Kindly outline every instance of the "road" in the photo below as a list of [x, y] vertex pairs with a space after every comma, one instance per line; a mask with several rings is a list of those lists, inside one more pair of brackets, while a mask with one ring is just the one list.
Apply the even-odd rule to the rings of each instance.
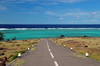
[[94, 60], [87, 57], [81, 55], [68, 49], [63, 47], [64, 46], [57, 45], [52, 41], [49, 39], [41, 39], [39, 43], [41, 44], [37, 45], [37, 46], [36, 50], [32, 51], [29, 51], [24, 54], [21, 58], [22, 59], [24, 59], [26, 61], [23, 66], [100, 66], [100, 62]]

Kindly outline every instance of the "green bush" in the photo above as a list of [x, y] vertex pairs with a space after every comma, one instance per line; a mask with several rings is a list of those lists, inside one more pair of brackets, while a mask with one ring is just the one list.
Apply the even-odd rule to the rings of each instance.
[[11, 61], [12, 61], [18, 57], [18, 53], [17, 53], [12, 57]]
[[0, 41], [3, 40], [4, 40], [5, 35], [3, 34], [5, 33], [0, 32]]
[[65, 36], [63, 35], [59, 36], [62, 38]]
[[85, 38], [89, 36], [85, 35], [83, 37]]
[[21, 53], [22, 54], [26, 52], [26, 50], [24, 51], [20, 51], [15, 54], [12, 58], [11, 61], [12, 61], [18, 57], [18, 53]]
[[15, 36], [11, 39], [13, 40], [16, 40], [17, 38]]

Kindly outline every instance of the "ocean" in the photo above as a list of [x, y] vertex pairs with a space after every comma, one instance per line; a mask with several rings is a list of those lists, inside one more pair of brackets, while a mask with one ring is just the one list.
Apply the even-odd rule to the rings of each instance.
[[36, 25], [30, 24], [0, 24], [0, 32], [3, 32], [5, 35], [5, 40], [10, 39], [12, 39], [15, 35], [17, 38], [17, 40], [21, 40], [32, 39], [49, 38], [57, 38], [61, 36], [59, 35], [64, 35], [66, 37], [77, 37], [86, 35], [90, 37], [100, 37], [100, 24], [66, 24], [68, 25], [64, 24], [59, 25], [61, 24], [48, 24], [50, 25], [46, 24], [40, 24], [42, 25], [37, 24], [39, 25], [35, 24]]

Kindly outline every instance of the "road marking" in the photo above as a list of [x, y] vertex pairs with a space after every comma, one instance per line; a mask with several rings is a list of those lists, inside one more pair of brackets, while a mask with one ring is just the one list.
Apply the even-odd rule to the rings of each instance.
[[[47, 40], [45, 38], [47, 45], [47, 47], [49, 51], [52, 58], [54, 58], [54, 56], [50, 49], [49, 45]], [[57, 62], [58, 61], [54, 61], [55, 66], [59, 66]]]
[[47, 39], [46, 41], [48, 49], [50, 49], [49, 46]]
[[54, 56], [51, 51], [49, 47], [48, 41], [46, 39], [47, 46], [49, 51], [52, 58], [54, 58]]
[[51, 57], [54, 58], [54, 54], [53, 56], [52, 52], [50, 52]]
[[49, 50], [48, 48], [49, 52], [51, 52], [50, 48]]
[[54, 61], [55, 66], [59, 66], [57, 62], [58, 61]]

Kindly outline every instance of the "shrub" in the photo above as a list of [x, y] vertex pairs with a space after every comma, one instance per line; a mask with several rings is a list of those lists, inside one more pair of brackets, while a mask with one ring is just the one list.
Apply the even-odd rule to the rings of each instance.
[[85, 35], [83, 37], [85, 38], [89, 36]]
[[26, 49], [25, 51], [20, 51], [15, 54], [12, 58], [11, 61], [12, 61], [18, 57], [18, 53], [22, 53], [21, 54], [25, 53]]
[[4, 33], [0, 32], [0, 40], [4, 40], [4, 36], [5, 37]]
[[62, 38], [65, 36], [63, 35], [59, 36]]
[[7, 39], [7, 41], [10, 41], [10, 39]]
[[17, 53], [12, 57], [11, 61], [12, 61], [18, 57], [18, 53]]
[[15, 36], [11, 39], [13, 40], [16, 40], [17, 38]]

